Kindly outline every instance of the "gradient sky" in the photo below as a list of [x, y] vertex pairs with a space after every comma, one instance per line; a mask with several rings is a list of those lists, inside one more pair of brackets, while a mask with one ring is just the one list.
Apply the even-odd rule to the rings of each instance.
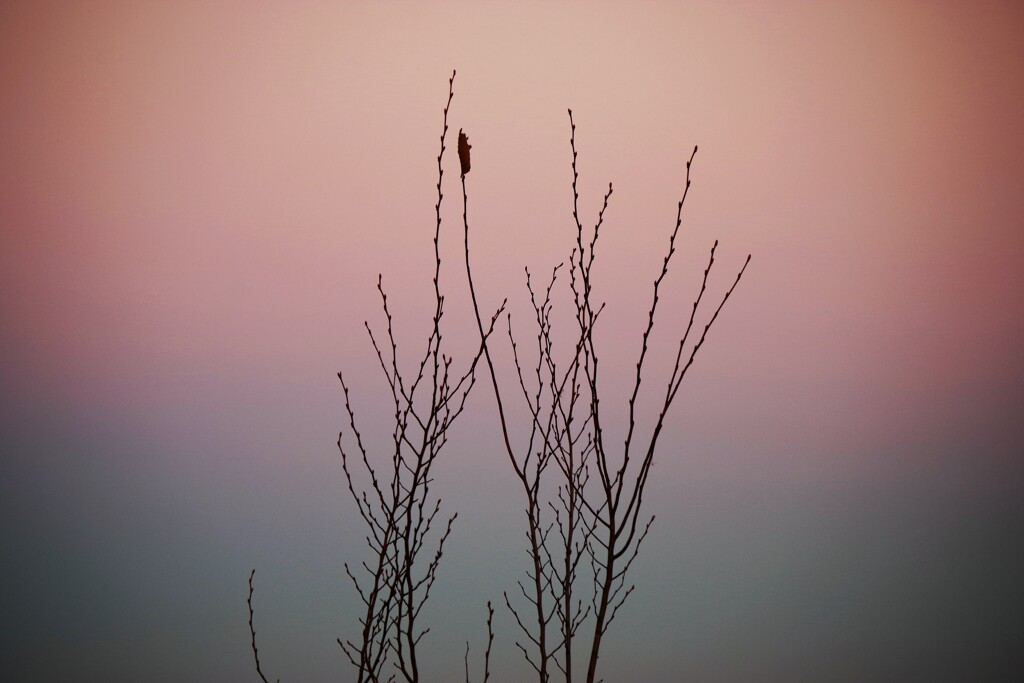
[[[355, 634], [355, 599], [341, 566], [364, 557], [334, 444], [343, 414], [336, 370], [346, 369], [365, 431], [385, 438], [386, 393], [361, 321], [381, 322], [374, 285], [381, 272], [410, 351], [426, 331], [437, 141], [449, 73], [458, 69], [450, 120], [474, 145], [469, 187], [479, 293], [487, 307], [508, 295], [525, 326], [522, 267], [544, 271], [566, 257], [573, 240], [567, 107], [576, 115], [583, 217], [593, 221], [608, 181], [615, 183], [599, 265], [609, 403], [622, 402], [654, 277], [671, 231], [688, 153], [699, 144], [678, 259], [667, 283], [650, 376], [664, 370], [709, 248], [719, 238], [718, 292], [749, 252], [754, 258], [675, 404], [648, 495], [658, 519], [635, 569], [636, 593], [611, 630], [601, 673], [610, 681], [802, 681], [1008, 680], [1021, 666], [1024, 502], [1024, 9], [1011, 2], [677, 2], [673, 3], [35, 2], [0, 3], [0, 384], [3, 676], [7, 680], [252, 681], [245, 605], [247, 572], [257, 566], [257, 617], [264, 669], [284, 681], [346, 680], [350, 672], [334, 639]], [[437, 473], [447, 509], [461, 513], [429, 609], [428, 680], [456, 680], [466, 638], [480, 651], [485, 602], [512, 588], [524, 564], [521, 503], [496, 433], [492, 397], [477, 391]], [[460, 262], [457, 159], [446, 157], [445, 271], [452, 350], [464, 353], [473, 341]], [[510, 617], [499, 609], [492, 681], [526, 681]]]

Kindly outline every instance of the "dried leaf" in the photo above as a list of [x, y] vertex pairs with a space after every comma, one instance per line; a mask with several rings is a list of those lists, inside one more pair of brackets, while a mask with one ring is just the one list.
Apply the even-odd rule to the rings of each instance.
[[458, 143], [458, 151], [461, 167], [461, 172], [464, 177], [470, 170], [470, 152], [471, 146], [468, 142], [468, 138], [460, 128]]

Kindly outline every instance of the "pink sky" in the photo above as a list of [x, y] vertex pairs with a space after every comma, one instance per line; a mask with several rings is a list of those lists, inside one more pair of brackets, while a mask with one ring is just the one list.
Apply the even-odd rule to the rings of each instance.
[[[361, 323], [380, 319], [373, 284], [381, 271], [409, 338], [424, 330], [437, 141], [448, 75], [458, 69], [450, 122], [474, 144], [469, 203], [483, 298], [494, 305], [507, 294], [523, 316], [522, 266], [544, 273], [572, 247], [568, 107], [576, 114], [583, 215], [591, 223], [609, 180], [615, 184], [602, 252], [610, 364], [629, 374], [651, 286], [671, 229], [689, 150], [698, 145], [679, 261], [670, 277], [656, 360], [666, 360], [712, 241], [720, 239], [717, 292], [750, 252], [753, 263], [699, 360], [670, 437], [696, 448], [689, 466], [665, 460], [666, 478], [844, 487], [943, 468], [986, 490], [1020, 485], [1020, 416], [1024, 394], [1024, 12], [1016, 3], [806, 2], [667, 3], [23, 2], [0, 5], [0, 367], [5, 403], [29, 414], [68, 416], [161, 442], [172, 433], [234, 446], [139, 465], [201, 488], [250, 465], [260, 486], [286, 478], [281, 496], [299, 495], [308, 478], [339, 476], [329, 450], [339, 399], [332, 373], [349, 368], [368, 407], [383, 396]], [[454, 154], [446, 158], [446, 276], [455, 348], [472, 332], [458, 256], [461, 212]], [[986, 434], [992, 448], [951, 455], [950, 444], [977, 443]]]
[[616, 290], [640, 296], [666, 237], [686, 149], [700, 144], [688, 225], [699, 253], [717, 236], [727, 257], [755, 253], [754, 281], [732, 313], [737, 329], [756, 332], [777, 363], [810, 363], [814, 374], [907, 372], [907, 390], [933, 391], [937, 382], [1000, 377], [1020, 338], [1020, 297], [1022, 136], [1017, 13], [876, 3], [847, 7], [764, 4], [626, 7], [532, 6], [441, 11], [396, 4], [374, 9], [348, 5], [218, 4], [70, 7], [34, 3], [4, 8], [4, 317], [27, 385], [49, 371], [84, 388], [169, 365], [261, 363], [292, 343], [297, 327], [328, 324], [372, 297], [372, 274], [381, 269], [399, 289], [408, 264], [421, 263], [439, 105], [450, 66], [461, 69], [452, 119], [470, 132], [478, 165], [471, 184], [483, 258], [500, 254], [512, 279], [523, 263], [546, 264], [568, 247], [566, 106], [578, 112], [585, 207], [593, 213], [604, 182], [617, 182], [608, 249], [621, 252]]

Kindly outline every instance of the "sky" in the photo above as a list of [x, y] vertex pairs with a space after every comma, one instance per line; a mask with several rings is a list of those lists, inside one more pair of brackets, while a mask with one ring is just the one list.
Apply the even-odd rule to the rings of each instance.
[[[361, 527], [346, 490], [335, 442], [345, 414], [336, 372], [344, 369], [369, 443], [386, 440], [388, 394], [362, 322], [384, 329], [375, 283], [381, 274], [408, 359], [428, 334], [437, 151], [449, 75], [457, 69], [449, 135], [464, 128], [474, 148], [467, 184], [478, 294], [485, 309], [508, 297], [514, 322], [529, 323], [523, 268], [541, 273], [567, 258], [574, 241], [568, 108], [575, 114], [582, 220], [593, 225], [608, 181], [614, 184], [594, 277], [606, 308], [600, 339], [611, 434], [619, 433], [653, 282], [668, 244], [691, 150], [698, 145], [677, 253], [662, 294], [649, 368], [650, 388], [663, 383], [712, 243], [720, 240], [711, 291], [721, 294], [749, 252], [752, 262], [697, 358], [663, 434], [647, 499], [657, 520], [632, 573], [637, 589], [610, 630], [600, 673], [610, 681], [874, 681], [1004, 679], [1020, 674], [1024, 511], [1024, 45], [1024, 9], [1010, 2], [684, 2], [592, 3], [214, 2], [4, 2], [0, 8], [0, 526], [0, 625], [5, 677], [11, 680], [254, 681], [245, 602], [252, 567], [261, 662], [271, 680], [348, 680], [352, 673], [335, 641], [355, 636], [357, 602], [342, 566], [365, 559]], [[480, 385], [435, 472], [444, 509], [459, 514], [425, 618], [433, 625], [424, 643], [425, 680], [460, 680], [466, 640], [479, 658], [488, 599], [498, 603], [525, 569], [522, 499], [501, 447], [493, 397]], [[461, 190], [450, 136], [441, 234], [448, 348], [464, 363], [475, 336], [461, 257]], [[529, 680], [509, 613], [495, 616], [494, 682]]]

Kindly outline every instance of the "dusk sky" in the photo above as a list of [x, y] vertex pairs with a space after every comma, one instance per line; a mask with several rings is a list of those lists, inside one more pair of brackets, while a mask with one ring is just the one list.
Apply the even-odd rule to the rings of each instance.
[[[449, 75], [457, 69], [444, 176], [441, 285], [446, 295], [446, 343], [462, 364], [477, 340], [462, 261], [462, 208], [454, 135], [464, 128], [473, 146], [467, 185], [478, 295], [485, 310], [509, 298], [514, 325], [530, 320], [523, 267], [542, 274], [568, 257], [574, 242], [568, 108], [575, 114], [583, 223], [593, 225], [609, 181], [614, 184], [595, 272], [605, 309], [598, 334], [612, 434], [620, 434], [652, 286], [668, 244], [691, 150], [698, 144], [676, 257], [662, 292], [642, 406], [655, 405], [712, 244], [719, 239], [710, 293], [720, 297], [749, 252], [752, 262], [697, 358], [662, 436], [646, 503], [657, 519], [632, 572], [636, 590], [609, 631], [600, 674], [612, 682], [1010, 680], [1024, 675], [1024, 550], [1024, 5], [1012, 2], [667, 2], [607, 3], [213, 2], [3, 2], [0, 6], [0, 605], [0, 676], [9, 681], [253, 681], [245, 582], [256, 567], [256, 620], [264, 672], [285, 682], [355, 679], [335, 639], [355, 637], [359, 605], [342, 567], [367, 558], [334, 443], [345, 416], [337, 372], [344, 369], [369, 444], [386, 443], [390, 396], [362, 322], [384, 325], [375, 286], [380, 272], [410, 363], [429, 332], [437, 150]], [[522, 495], [501, 446], [493, 395], [480, 383], [436, 468], [444, 510], [459, 513], [424, 619], [433, 627], [423, 644], [425, 681], [461, 681], [465, 641], [480, 656], [487, 600], [500, 604], [527, 566]], [[497, 608], [491, 682], [530, 681], [513, 620]], [[510, 352], [503, 332], [494, 351], [507, 371]]]

